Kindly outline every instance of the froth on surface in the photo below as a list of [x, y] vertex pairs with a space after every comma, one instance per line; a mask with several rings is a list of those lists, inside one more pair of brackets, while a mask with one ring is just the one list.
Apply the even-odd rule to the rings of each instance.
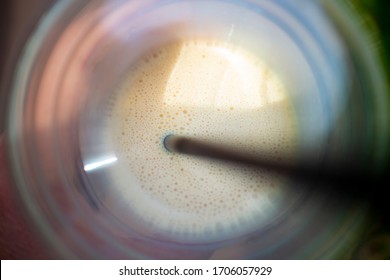
[[[296, 126], [291, 105], [287, 97], [283, 84], [267, 65], [255, 56], [239, 48], [226, 43], [207, 40], [189, 40], [170, 43], [155, 49], [136, 63], [131, 69], [127, 78], [112, 98], [108, 116], [107, 128], [114, 139], [120, 170], [113, 174], [113, 186], [127, 206], [129, 211], [138, 221], [146, 226], [152, 235], [187, 241], [217, 240], [234, 237], [259, 227], [268, 221], [279, 208], [284, 189], [284, 178], [255, 168], [179, 154], [170, 153], [163, 148], [162, 141], [167, 134], [177, 134], [237, 147], [248, 152], [263, 154], [278, 160], [287, 160], [294, 155], [296, 143]], [[129, 174], [128, 178], [123, 174], [123, 170]]]

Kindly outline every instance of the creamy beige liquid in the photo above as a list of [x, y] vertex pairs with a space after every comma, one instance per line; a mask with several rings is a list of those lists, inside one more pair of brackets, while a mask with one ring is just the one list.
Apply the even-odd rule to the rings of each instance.
[[294, 155], [296, 143], [296, 125], [291, 104], [287, 98], [283, 84], [267, 65], [250, 53], [226, 43], [203, 40], [188, 40], [165, 45], [148, 54], [131, 69], [127, 79], [119, 88], [110, 114], [108, 127], [114, 135], [118, 161], [133, 179], [121, 184], [117, 191], [128, 206], [129, 210], [157, 236], [168, 236], [186, 241], [216, 240], [233, 237], [260, 227], [279, 210], [285, 182], [283, 178], [255, 168], [186, 155], [169, 153], [161, 144], [166, 135], [171, 134], [187, 136], [231, 146], [252, 153], [266, 155], [277, 160], [287, 160]]

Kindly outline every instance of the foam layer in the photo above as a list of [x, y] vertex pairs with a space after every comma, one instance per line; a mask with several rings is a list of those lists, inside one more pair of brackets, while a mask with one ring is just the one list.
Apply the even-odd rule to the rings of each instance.
[[272, 174], [245, 166], [171, 153], [164, 149], [162, 142], [167, 134], [183, 135], [232, 146], [253, 153], [265, 154], [279, 160], [286, 160], [294, 154], [296, 142], [296, 127], [291, 106], [282, 83], [271, 69], [253, 55], [226, 43], [203, 40], [189, 41], [166, 44], [148, 54], [131, 69], [127, 80], [119, 87], [118, 92], [112, 100], [108, 128], [114, 136], [118, 161], [133, 179], [115, 178], [118, 183], [112, 187], [120, 186], [117, 191], [140, 222], [145, 224], [155, 236], [166, 236], [187, 241], [214, 240], [237, 236], [260, 226], [278, 209], [283, 192], [284, 179]]

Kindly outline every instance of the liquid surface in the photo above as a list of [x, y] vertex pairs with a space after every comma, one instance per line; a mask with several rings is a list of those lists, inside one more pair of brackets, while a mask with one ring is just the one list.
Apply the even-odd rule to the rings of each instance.
[[204, 40], [188, 41], [167, 44], [153, 51], [136, 63], [130, 71], [127, 80], [118, 88], [109, 113], [108, 129], [114, 138], [118, 164], [129, 175], [127, 179], [119, 172], [112, 177], [119, 183], [113, 185], [128, 209], [139, 223], [144, 225], [153, 236], [161, 236], [186, 241], [197, 241], [220, 240], [237, 236], [260, 227], [279, 211], [284, 192], [285, 181], [282, 177], [251, 167], [168, 152], [164, 148], [162, 142], [166, 135], [173, 134], [192, 137], [234, 147], [251, 153], [265, 155], [277, 160], [288, 160], [293, 157], [296, 147], [297, 130], [291, 103], [287, 98], [283, 84], [267, 65], [252, 54], [226, 43]]

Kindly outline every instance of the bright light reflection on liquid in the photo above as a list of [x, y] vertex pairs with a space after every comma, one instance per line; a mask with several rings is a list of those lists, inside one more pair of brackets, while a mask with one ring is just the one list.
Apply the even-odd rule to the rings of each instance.
[[232, 49], [227, 49], [226, 46], [211, 46], [200, 44], [195, 48], [184, 44], [181, 48], [171, 74], [168, 78], [164, 97], [164, 101], [169, 105], [180, 106], [193, 106], [205, 108], [216, 108], [223, 109], [233, 107], [239, 109], [247, 109], [258, 108], [270, 103], [278, 102], [284, 99], [286, 94], [283, 84], [275, 73], [263, 62], [248, 53]]

